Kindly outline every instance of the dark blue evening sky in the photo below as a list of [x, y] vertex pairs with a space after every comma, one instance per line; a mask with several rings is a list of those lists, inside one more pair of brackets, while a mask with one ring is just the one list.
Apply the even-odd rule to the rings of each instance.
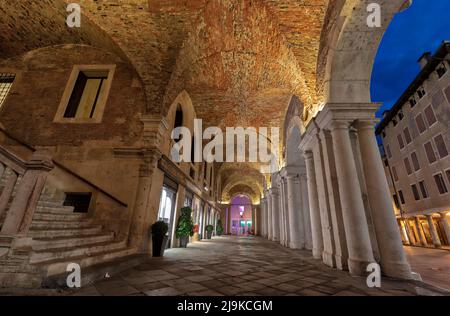
[[449, 16], [450, 8], [450, 0], [414, 0], [412, 6], [407, 10], [397, 15], [394, 19], [386, 33], [382, 41], [374, 66], [371, 89], [372, 101], [384, 103], [378, 115], [380, 115], [385, 110], [390, 109], [420, 71], [420, 67], [417, 61], [422, 54], [427, 51], [435, 52], [443, 40], [450, 40], [450, 20]]

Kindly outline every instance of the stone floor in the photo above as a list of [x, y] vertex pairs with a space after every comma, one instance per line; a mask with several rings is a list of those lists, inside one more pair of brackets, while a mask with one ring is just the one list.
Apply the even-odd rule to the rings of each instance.
[[419, 273], [424, 281], [430, 284], [450, 291], [450, 250], [442, 250], [429, 248], [413, 247], [405, 247], [405, 251], [412, 268], [415, 272]]
[[314, 260], [308, 252], [287, 249], [275, 243], [259, 238], [218, 237], [211, 240], [190, 244], [188, 249], [172, 249], [167, 251], [164, 258], [152, 258], [137, 267], [79, 290], [73, 295], [96, 295], [115, 296], [136, 295], [159, 296], [176, 296], [180, 295], [195, 296], [283, 296], [287, 295], [316, 296], [338, 295], [336, 296], [371, 295], [377, 296], [384, 295], [409, 296], [414, 295], [441, 295], [445, 293], [420, 282], [408, 282], [396, 281], [384, 278], [380, 289], [369, 289], [366, 285], [365, 279], [350, 277], [347, 273], [331, 269]]

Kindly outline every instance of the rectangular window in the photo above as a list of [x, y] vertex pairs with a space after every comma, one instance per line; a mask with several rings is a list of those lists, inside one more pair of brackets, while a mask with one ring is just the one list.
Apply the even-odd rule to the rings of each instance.
[[426, 130], [427, 129], [421, 113], [419, 113], [419, 114], [415, 119], [418, 129], [421, 134], [425, 132]]
[[401, 134], [400, 133], [397, 137], [400, 148], [401, 149], [403, 149], [405, 146], [403, 139]]
[[412, 138], [409, 130], [408, 127], [406, 127], [403, 132], [405, 137], [406, 143], [409, 144], [412, 142]]
[[3, 104], [11, 88], [15, 78], [15, 75], [10, 73], [0, 73], [0, 109]]
[[405, 158], [404, 160], [404, 164], [408, 175], [411, 175], [412, 173], [412, 169], [408, 158]]
[[417, 103], [417, 102], [413, 96], [409, 101], [411, 108], [413, 108]]
[[392, 167], [392, 171], [393, 175], [395, 181], [399, 181], [399, 179], [397, 171], [395, 167]]
[[426, 94], [426, 89], [425, 91], [424, 87], [420, 87], [417, 92], [417, 94], [419, 97], [419, 99], [422, 99]]
[[415, 185], [411, 185], [411, 190], [412, 188], [413, 195], [416, 201], [419, 201], [420, 199], [420, 197], [417, 186], [414, 184]]
[[424, 146], [429, 163], [431, 164], [437, 161], [437, 159], [433, 148], [431, 142], [427, 142]]
[[450, 169], [448, 170], [446, 170], [446, 174], [448, 182], [450, 183]]
[[398, 114], [399, 121], [402, 121], [404, 117], [404, 115], [402, 111], [400, 110]]
[[415, 171], [419, 171], [421, 169], [418, 158], [416, 152], [414, 152], [411, 154], [411, 158], [413, 166]]
[[399, 189], [399, 193], [398, 191], [400, 198], [401, 204], [405, 204], [406, 202], [404, 198], [403, 192], [400, 190]]
[[86, 72], [80, 72], [77, 79], [73, 90], [64, 114], [64, 118], [80, 118], [84, 119], [93, 117], [98, 101], [100, 95], [103, 91], [104, 87], [104, 83], [107, 78], [107, 73], [101, 73], [94, 75], [90, 75]]
[[427, 119], [428, 124], [430, 127], [436, 123], [437, 121], [436, 117], [434, 113], [434, 111], [431, 105], [429, 105], [424, 111], [426, 119]]
[[113, 75], [115, 70], [115, 66], [95, 65], [87, 66], [74, 66], [72, 73], [62, 99], [55, 118], [55, 122], [65, 123], [69, 122], [76, 123], [100, 123], [102, 118], [109, 92], [111, 88]]
[[392, 158], [392, 154], [391, 150], [390, 145], [387, 145], [386, 148], [387, 155], [390, 160]]
[[434, 141], [438, 152], [441, 159], [446, 157], [449, 155], [444, 139], [442, 135], [437, 135], [439, 136], [434, 137]]
[[395, 193], [393, 196], [393, 197], [395, 205], [397, 209], [400, 208], [399, 199], [398, 201], [398, 197]]
[[437, 67], [436, 71], [438, 75], [439, 78], [442, 78], [445, 74], [447, 72], [447, 68], [445, 64], [443, 63], [442, 63]]
[[422, 194], [422, 197], [425, 199], [429, 197], [427, 187], [426, 189], [426, 185], [424, 181], [420, 181], [419, 184], [420, 189]]
[[448, 190], [446, 185], [442, 174], [438, 174], [434, 176], [435, 182], [439, 192], [441, 195], [444, 194], [448, 193]]

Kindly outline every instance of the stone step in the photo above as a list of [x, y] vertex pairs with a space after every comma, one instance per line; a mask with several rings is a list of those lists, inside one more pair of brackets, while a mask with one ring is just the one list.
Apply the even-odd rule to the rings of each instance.
[[[58, 214], [73, 214], [74, 212], [73, 209], [74, 211], [73, 207], [69, 206], [57, 206], [59, 207], [53, 206], [48, 206], [42, 207], [44, 206], [38, 206], [36, 209], [36, 213]], [[74, 213], [76, 214], [81, 214], [79, 213]]]
[[92, 227], [87, 228], [71, 229], [30, 229], [29, 233], [29, 237], [36, 238], [54, 238], [74, 236], [87, 235], [91, 235], [100, 233], [102, 229], [101, 225], [97, 225]]
[[42, 200], [40, 199], [37, 204], [39, 208], [40, 206], [44, 207], [62, 207], [64, 202], [63, 200]]
[[70, 213], [64, 214], [58, 213], [54, 213], [36, 212], [33, 217], [33, 221], [79, 221], [88, 219], [87, 215], [82, 213]]
[[18, 272], [14, 273], [8, 272], [0, 272], [0, 288], [23, 288], [27, 289], [38, 288], [42, 285], [43, 278], [41, 273], [30, 273]]
[[95, 244], [105, 242], [110, 242], [114, 240], [114, 233], [110, 232], [112, 233], [107, 233], [91, 235], [84, 235], [72, 237], [54, 238], [43, 238], [39, 239], [37, 238], [33, 239], [32, 244], [32, 249], [36, 251], [41, 250], [48, 250], [66, 247], [72, 247], [83, 246], [91, 244]]
[[33, 264], [39, 263], [52, 262], [56, 260], [65, 260], [69, 261], [73, 259], [70, 258], [75, 258], [93, 256], [99, 253], [104, 253], [106, 252], [119, 250], [125, 248], [127, 242], [122, 241], [118, 242], [106, 242], [95, 244], [88, 245], [83, 247], [78, 246], [74, 247], [59, 248], [50, 250], [45, 250], [37, 251], [32, 254], [30, 258], [30, 263]]
[[88, 228], [93, 226], [94, 225], [92, 221], [93, 220], [87, 219], [86, 220], [78, 221], [51, 221], [33, 220], [30, 229], [50, 229], [48, 230], [57, 229], [65, 229], [84, 228]]
[[46, 262], [39, 265], [46, 267], [46, 276], [49, 277], [58, 275], [67, 274], [66, 270], [68, 265], [71, 263], [75, 263], [79, 264], [82, 269], [80, 274], [83, 274], [83, 268], [103, 263], [120, 258], [134, 254], [137, 252], [137, 248], [121, 248], [116, 250], [103, 252], [87, 257], [85, 256], [70, 258], [70, 260], [56, 260], [53, 262]]

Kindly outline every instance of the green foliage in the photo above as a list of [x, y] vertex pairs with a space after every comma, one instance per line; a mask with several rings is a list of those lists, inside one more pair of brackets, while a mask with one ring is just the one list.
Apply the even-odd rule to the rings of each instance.
[[168, 224], [163, 221], [156, 221], [151, 227], [151, 231], [152, 235], [157, 236], [163, 237], [167, 234], [168, 230]]
[[207, 225], [206, 227], [206, 231], [209, 232], [213, 232], [214, 230], [214, 226], [212, 225]]
[[185, 207], [181, 209], [181, 214], [178, 220], [178, 222], [176, 230], [176, 238], [192, 236], [194, 235], [194, 226], [193, 221], [191, 217], [192, 209], [189, 207]]
[[217, 224], [216, 231], [219, 236], [223, 234], [224, 230], [222, 223], [223, 222], [219, 219], [217, 222]]

